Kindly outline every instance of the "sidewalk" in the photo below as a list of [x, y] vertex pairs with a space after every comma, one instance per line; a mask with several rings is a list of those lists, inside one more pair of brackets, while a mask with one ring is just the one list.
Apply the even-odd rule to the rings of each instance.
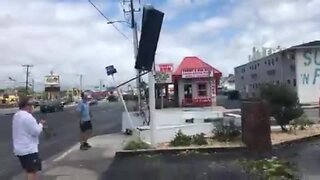
[[[94, 180], [99, 179], [102, 173], [106, 171], [112, 162], [116, 151], [122, 149], [129, 138], [129, 137], [122, 134], [109, 134], [107, 135], [97, 136], [90, 139], [89, 142], [92, 146], [92, 148], [86, 151], [79, 151], [79, 144], [77, 144], [70, 148], [70, 149], [59, 155], [43, 162], [43, 171], [41, 171], [39, 179], [52, 180]], [[13, 178], [13, 180], [24, 180], [24, 174], [21, 174]]]

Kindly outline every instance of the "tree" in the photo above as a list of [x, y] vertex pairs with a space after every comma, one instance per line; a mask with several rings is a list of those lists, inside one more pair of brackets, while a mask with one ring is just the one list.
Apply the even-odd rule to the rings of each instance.
[[18, 93], [18, 95], [20, 98], [23, 97], [30, 95], [34, 94], [32, 93], [34, 92], [30, 89], [28, 89], [28, 91], [24, 88], [26, 87], [17, 87], [16, 89]]
[[269, 102], [271, 109], [271, 114], [276, 120], [278, 124], [281, 127], [282, 131], [287, 131], [286, 126], [292, 120], [299, 117], [304, 113], [302, 108], [300, 107], [299, 103], [299, 99], [296, 92], [291, 88], [285, 85], [280, 85], [280, 86], [268, 84], [261, 87], [260, 92], [261, 98]]

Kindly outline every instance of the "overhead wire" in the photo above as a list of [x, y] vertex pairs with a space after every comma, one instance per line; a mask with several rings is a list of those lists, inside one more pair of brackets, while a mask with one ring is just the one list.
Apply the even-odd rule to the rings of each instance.
[[[112, 22], [108, 17], [104, 15], [102, 11], [100, 11], [100, 9], [96, 7], [94, 3], [90, 0], [87, 1], [101, 14], [99, 15], [102, 15], [108, 22]], [[124, 37], [128, 40], [131, 40], [128, 38], [129, 37], [125, 35], [118, 27], [113, 24], [115, 23], [111, 23], [112, 26]]]

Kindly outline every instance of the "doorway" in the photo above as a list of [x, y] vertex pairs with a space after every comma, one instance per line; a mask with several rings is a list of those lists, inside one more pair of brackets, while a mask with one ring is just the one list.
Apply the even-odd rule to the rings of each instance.
[[184, 87], [184, 98], [187, 99], [192, 99], [192, 84], [185, 84]]

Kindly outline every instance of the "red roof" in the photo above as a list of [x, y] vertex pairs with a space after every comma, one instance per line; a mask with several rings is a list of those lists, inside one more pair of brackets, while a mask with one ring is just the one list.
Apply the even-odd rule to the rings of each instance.
[[185, 57], [175, 71], [173, 75], [177, 76], [181, 76], [182, 74], [182, 70], [187, 69], [197, 69], [204, 68], [210, 70], [208, 71], [213, 71], [215, 76], [221, 76], [222, 74], [221, 72], [210, 65], [206, 63], [202, 60], [195, 56], [191, 56], [189, 57]]

